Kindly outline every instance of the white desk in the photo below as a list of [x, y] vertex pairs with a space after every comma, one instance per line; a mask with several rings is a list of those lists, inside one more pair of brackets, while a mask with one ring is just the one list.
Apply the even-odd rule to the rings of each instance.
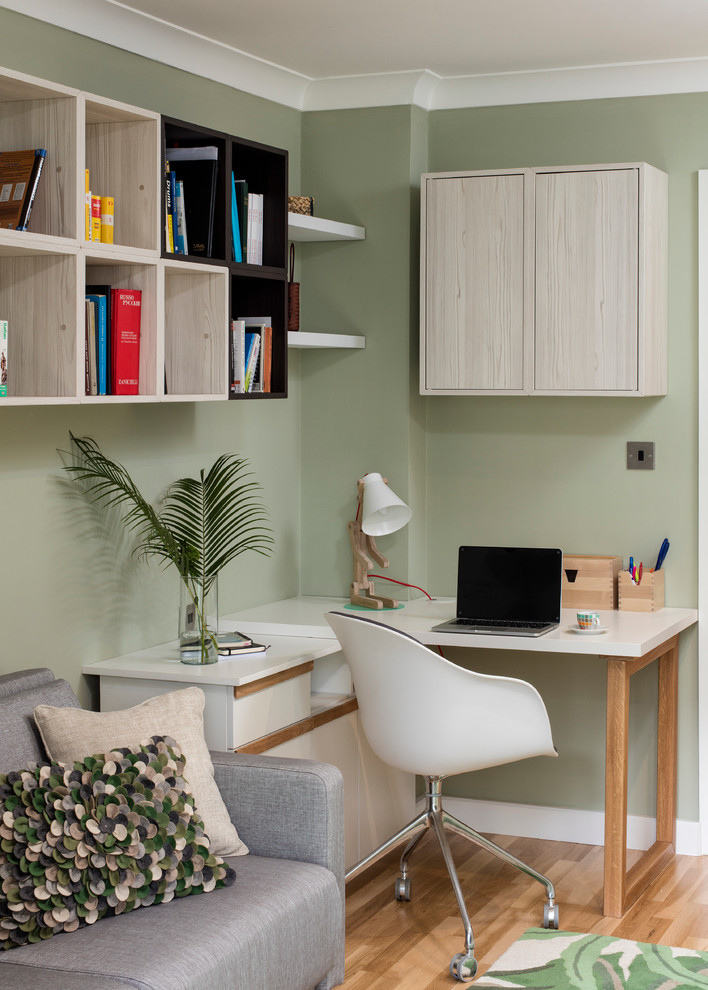
[[[432, 626], [455, 614], [454, 599], [434, 601], [419, 599], [398, 610], [366, 611], [366, 615], [409, 634], [425, 644], [479, 649], [524, 651], [528, 655], [554, 653], [596, 656], [607, 665], [607, 720], [605, 754], [605, 841], [604, 914], [619, 918], [675, 855], [678, 685], [678, 634], [698, 622], [697, 609], [667, 608], [655, 613], [601, 611], [602, 621], [609, 631], [587, 636], [571, 631], [576, 612], [563, 609], [560, 627], [539, 638], [433, 633]], [[657, 798], [655, 843], [627, 873], [626, 866], [629, 705], [630, 679], [634, 673], [656, 660], [658, 664]], [[296, 598], [248, 610], [238, 614], [238, 620], [257, 630], [272, 629], [274, 621], [291, 635], [329, 636], [322, 614], [332, 609], [344, 609], [345, 599]]]
[[177, 641], [83, 666], [83, 674], [99, 677], [101, 711], [121, 711], [154, 696], [194, 684], [205, 693], [204, 729], [210, 749], [321, 760], [338, 766], [344, 778], [346, 868], [354, 865], [415, 815], [415, 789], [413, 776], [386, 766], [373, 754], [359, 728], [357, 703], [352, 691], [351, 676], [336, 639], [324, 620], [324, 610], [320, 610], [317, 634], [290, 635], [277, 621], [263, 624], [225, 618], [219, 623], [222, 630], [239, 629], [257, 641], [271, 645], [266, 653], [239, 656], [208, 665], [187, 665], [180, 663]]
[[[272, 643], [267, 655], [223, 661], [204, 667], [185, 666], [178, 661], [176, 643], [85, 666], [82, 672], [100, 676], [102, 709], [117, 710], [185, 684], [198, 684], [207, 694], [206, 738], [212, 748], [311, 757], [337, 763], [345, 774], [346, 814], [350, 823], [347, 862], [356, 862], [413, 816], [413, 785], [408, 774], [396, 777], [373, 756], [360, 732], [348, 670], [324, 616], [327, 611], [344, 609], [348, 600], [300, 597], [237, 612], [219, 623], [225, 629], [239, 629], [257, 640]], [[575, 612], [564, 610], [559, 628], [539, 638], [433, 633], [432, 626], [454, 615], [455, 601], [419, 599], [398, 610], [368, 611], [361, 613], [408, 633], [427, 645], [521, 651], [529, 655], [555, 653], [598, 656], [607, 667], [607, 724], [605, 754], [605, 853], [604, 914], [619, 918], [673, 857], [675, 846], [678, 681], [678, 636], [697, 621], [696, 609], [666, 608], [656, 613], [600, 612], [608, 632], [587, 637], [570, 631]], [[656, 660], [659, 668], [656, 842], [627, 874], [626, 865], [629, 692], [631, 675]], [[394, 805], [388, 819], [382, 809]]]

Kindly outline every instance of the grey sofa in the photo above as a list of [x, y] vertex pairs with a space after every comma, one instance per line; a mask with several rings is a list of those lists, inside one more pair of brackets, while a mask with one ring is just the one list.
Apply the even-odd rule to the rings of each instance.
[[[338, 769], [322, 763], [212, 752], [217, 784], [239, 833], [251, 854], [227, 860], [236, 872], [236, 882], [230, 887], [107, 918], [69, 934], [62, 933], [42, 942], [0, 951], [0, 987], [18, 990], [228, 990], [263, 990], [286, 986], [290, 990], [327, 990], [342, 982], [344, 973], [344, 879], [342, 781]], [[57, 680], [49, 669], [38, 668], [0, 676], [0, 772], [9, 772], [46, 758], [32, 714], [37, 704], [80, 707], [68, 682]]]

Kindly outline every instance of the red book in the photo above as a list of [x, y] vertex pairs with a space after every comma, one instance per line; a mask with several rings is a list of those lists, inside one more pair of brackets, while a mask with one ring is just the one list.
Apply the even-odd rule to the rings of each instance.
[[111, 392], [115, 395], [130, 395], [139, 393], [139, 361], [141, 310], [141, 290], [133, 289], [111, 289]]

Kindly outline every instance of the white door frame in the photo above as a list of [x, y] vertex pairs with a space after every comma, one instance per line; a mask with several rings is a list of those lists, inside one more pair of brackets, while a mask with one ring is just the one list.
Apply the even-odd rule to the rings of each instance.
[[708, 170], [699, 170], [698, 175], [698, 612], [699, 616], [698, 633], [698, 767], [699, 821], [702, 853], [708, 852], [708, 626], [706, 622], [708, 615]]

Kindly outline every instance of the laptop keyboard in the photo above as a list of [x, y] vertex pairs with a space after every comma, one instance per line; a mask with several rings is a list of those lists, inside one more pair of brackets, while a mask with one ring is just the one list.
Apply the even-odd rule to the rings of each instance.
[[522, 621], [516, 620], [512, 621], [506, 620], [481, 620], [466, 618], [457, 618], [455, 624], [473, 626], [477, 628], [512, 628], [535, 629], [543, 628], [548, 625], [548, 621]]

